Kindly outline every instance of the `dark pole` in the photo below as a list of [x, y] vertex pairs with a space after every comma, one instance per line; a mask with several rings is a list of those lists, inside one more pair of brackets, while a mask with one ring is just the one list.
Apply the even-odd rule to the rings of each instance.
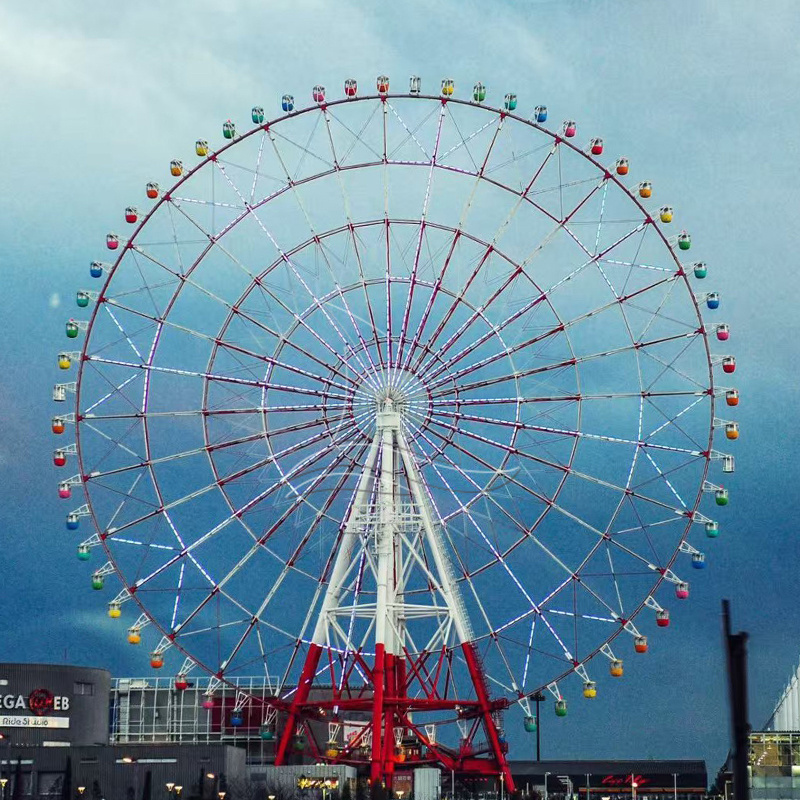
[[530, 697], [536, 703], [536, 760], [537, 762], [541, 760], [541, 743], [540, 732], [541, 728], [540, 711], [540, 703], [546, 699], [544, 694], [540, 691], [538, 691]]
[[748, 708], [747, 679], [747, 644], [748, 636], [747, 632], [731, 633], [730, 604], [727, 599], [722, 599], [723, 620], [726, 648], [733, 745], [732, 753], [733, 763], [733, 787], [735, 800], [749, 800], [748, 770], [749, 748], [749, 734], [750, 730]]

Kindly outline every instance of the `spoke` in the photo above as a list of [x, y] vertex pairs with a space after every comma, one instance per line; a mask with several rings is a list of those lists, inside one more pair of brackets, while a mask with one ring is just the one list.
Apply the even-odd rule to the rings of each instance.
[[[322, 255], [330, 276], [333, 281], [339, 299], [344, 307], [345, 311], [371, 367], [375, 370], [375, 365], [372, 359], [368, 348], [345, 297], [335, 273], [328, 259], [327, 253], [312, 222], [307, 209], [302, 200], [299, 189], [293, 182], [276, 142], [274, 135], [270, 129], [269, 134], [275, 154], [285, 173], [287, 181], [292, 187], [292, 192], [302, 212], [318, 250]], [[336, 164], [327, 116], [323, 114], [328, 132], [337, 176], [341, 182], [340, 170]], [[343, 335], [336, 329], [343, 341], [352, 353], [352, 346], [344, 340]], [[371, 382], [371, 373], [366, 376]], [[358, 359], [359, 363], [364, 366], [363, 362]], [[332, 319], [326, 316], [333, 325]]]
[[346, 401], [347, 395], [334, 394], [324, 391], [265, 381], [240, 378], [233, 376], [158, 366], [147, 364], [139, 364], [92, 355], [87, 356], [86, 360], [95, 363], [100, 363], [140, 370], [149, 373], [160, 373], [188, 377], [200, 378], [207, 381], [213, 381], [263, 389], [270, 389], [305, 395], [321, 397], [331, 397], [335, 399]]
[[425, 228], [435, 166], [441, 140], [442, 128], [445, 118], [446, 105], [442, 104], [439, 116], [435, 140], [426, 184], [426, 188], [421, 212], [415, 252], [410, 277], [410, 281], [400, 332], [400, 337], [398, 346], [397, 363], [399, 368], [403, 363], [403, 353], [407, 337], [409, 321], [413, 301], [413, 297], [425, 233]]
[[[135, 584], [137, 588], [149, 582], [210, 539], [271, 495], [278, 489], [285, 486], [294, 491], [290, 481], [298, 476], [310, 466], [314, 465], [328, 453], [336, 449], [359, 434], [351, 428], [347, 433], [333, 440], [325, 447], [308, 456], [289, 470], [278, 480], [236, 509], [227, 517], [188, 546], [183, 547], [181, 551], [144, 578], [142, 578]], [[170, 509], [187, 502], [217, 487], [220, 482], [216, 481], [168, 504], [164, 509]], [[160, 510], [140, 518], [146, 519], [160, 512]], [[125, 528], [134, 525], [138, 521], [134, 521]], [[227, 481], [234, 480], [230, 476]], [[123, 530], [122, 526], [116, 530]]]
[[[343, 179], [339, 159], [336, 152], [333, 135], [330, 124], [331, 116], [326, 108], [323, 112], [338, 184], [342, 198], [347, 222], [347, 226], [358, 268], [360, 282], [363, 288], [364, 298], [375, 346], [375, 351], [379, 360], [381, 374], [384, 370], [383, 354], [380, 345], [380, 338], [366, 284], [366, 280], [352, 217], [350, 203]], [[361, 141], [361, 136], [356, 136], [357, 140]], [[365, 342], [364, 349], [368, 352]], [[320, 247], [324, 246], [320, 240]]]

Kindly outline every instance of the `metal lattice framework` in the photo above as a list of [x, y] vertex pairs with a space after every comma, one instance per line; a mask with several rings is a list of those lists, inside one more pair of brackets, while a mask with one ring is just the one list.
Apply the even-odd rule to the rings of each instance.
[[[713, 449], [714, 428], [735, 440], [738, 424], [714, 416], [717, 399], [736, 406], [738, 392], [714, 386], [713, 367], [734, 372], [734, 357], [710, 353], [710, 339], [728, 340], [728, 325], [703, 323], [699, 306], [718, 307], [717, 292], [695, 294], [690, 281], [706, 277], [706, 264], [680, 262], [692, 242], [685, 230], [669, 238], [672, 207], [652, 207], [650, 182], [628, 182], [628, 159], [604, 161], [602, 139], [577, 148], [574, 121], [549, 131], [543, 106], [528, 120], [516, 114], [516, 96], [507, 94], [503, 108], [486, 107], [480, 83], [469, 102], [457, 99], [448, 80], [439, 96], [422, 95], [416, 78], [408, 94], [392, 95], [381, 77], [376, 96], [358, 97], [350, 80], [343, 100], [330, 100], [315, 86], [313, 106], [301, 110], [285, 95], [283, 116], [270, 122], [256, 106], [252, 128], [240, 134], [229, 119], [219, 150], [198, 139], [196, 166], [170, 163], [174, 186], [147, 185], [151, 210], [125, 209], [131, 233], [106, 237], [115, 262], [91, 264], [101, 289], [78, 291], [78, 306], [92, 308], [89, 322], [69, 320], [68, 337], [86, 336], [82, 351], [60, 353], [60, 367], [78, 367], [78, 381], [55, 386], [54, 401], [76, 393], [75, 411], [53, 419], [55, 434], [75, 425], [76, 443], [55, 451], [57, 467], [77, 457], [78, 474], [59, 483], [59, 495], [86, 494], [66, 522], [72, 531], [88, 516], [97, 530], [78, 547], [82, 560], [99, 547], [109, 560], [92, 574], [95, 589], [116, 572], [125, 586], [108, 607], [114, 617], [131, 598], [141, 608], [128, 636], [135, 645], [148, 625], [159, 635], [150, 663], [159, 668], [168, 649], [185, 654], [176, 686], [196, 663], [221, 682], [258, 671], [278, 677], [264, 714], [281, 763], [293, 747], [336, 761], [371, 764], [372, 779], [387, 779], [405, 753], [452, 768], [507, 774], [503, 710], [517, 702], [533, 728], [529, 697], [549, 689], [560, 717], [567, 713], [559, 682], [577, 672], [587, 698], [597, 693], [588, 662], [598, 654], [608, 659], [612, 676], [622, 675], [622, 652], [649, 648], [634, 619], [646, 607], [663, 627], [670, 617], [654, 597], [663, 580], [687, 598], [686, 563], [702, 568], [705, 556], [690, 543], [696, 530], [715, 538], [718, 524], [699, 509], [705, 493], [727, 504], [727, 489], [708, 480], [711, 461], [732, 473], [733, 457]], [[329, 742], [318, 741], [313, 721], [329, 721]]]

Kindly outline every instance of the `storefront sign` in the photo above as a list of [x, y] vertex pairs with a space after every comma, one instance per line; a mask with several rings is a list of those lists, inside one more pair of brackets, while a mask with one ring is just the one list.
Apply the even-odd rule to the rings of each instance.
[[16, 711], [25, 710], [30, 711], [37, 716], [43, 716], [55, 711], [68, 711], [70, 707], [70, 698], [66, 696], [57, 696], [46, 689], [36, 689], [27, 696], [20, 694], [6, 694], [0, 695], [0, 710], [7, 711]]
[[634, 781], [638, 787], [639, 787], [649, 784], [650, 780], [641, 775], [631, 774], [624, 775], [608, 775], [603, 778], [601, 782], [603, 786], [631, 786]]
[[333, 789], [337, 788], [339, 784], [339, 780], [337, 776], [327, 777], [318, 777], [301, 775], [298, 779], [297, 786], [300, 789]]
[[28, 715], [24, 716], [6, 716], [0, 715], [0, 727], [29, 728], [70, 728], [70, 719], [67, 717], [49, 717]]

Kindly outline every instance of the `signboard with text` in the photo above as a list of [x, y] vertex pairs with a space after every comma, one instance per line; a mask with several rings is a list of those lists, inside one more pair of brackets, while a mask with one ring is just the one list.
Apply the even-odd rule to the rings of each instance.
[[20, 716], [15, 715], [11, 716], [0, 715], [0, 727], [29, 728], [60, 728], [62, 729], [70, 727], [70, 721], [68, 717], [39, 717], [30, 715]]
[[[29, 728], [69, 728], [69, 717], [63, 716], [49, 716], [53, 712], [67, 712], [70, 708], [70, 697], [62, 695], [55, 695], [47, 689], [36, 689], [27, 695], [19, 694], [0, 694], [0, 727]], [[2, 712], [29, 712], [6, 714]]]

